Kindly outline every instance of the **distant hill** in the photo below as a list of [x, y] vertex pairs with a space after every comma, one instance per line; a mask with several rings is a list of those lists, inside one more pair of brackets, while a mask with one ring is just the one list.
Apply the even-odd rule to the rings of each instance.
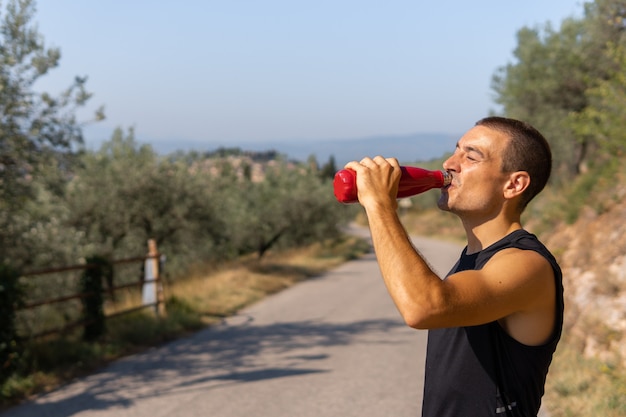
[[151, 144], [159, 153], [169, 153], [178, 150], [196, 150], [201, 152], [212, 151], [221, 147], [238, 147], [244, 150], [255, 151], [263, 151], [274, 150], [290, 159], [306, 161], [309, 156], [315, 155], [319, 163], [324, 163], [333, 155], [338, 167], [351, 160], [359, 160], [366, 156], [372, 156], [381, 155], [387, 157], [395, 157], [402, 162], [425, 161], [441, 157], [448, 152], [452, 152], [460, 135], [456, 135], [440, 133], [414, 133], [416, 134], [380, 136], [361, 138], [329, 140], [305, 140], [227, 143], [193, 143], [176, 141], [155, 143]]

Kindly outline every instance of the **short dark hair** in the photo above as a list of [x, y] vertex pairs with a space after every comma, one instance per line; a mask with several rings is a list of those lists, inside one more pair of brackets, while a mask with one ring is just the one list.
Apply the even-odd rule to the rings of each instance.
[[509, 118], [492, 116], [484, 118], [476, 122], [476, 126], [482, 126], [499, 131], [509, 137], [509, 142], [502, 157], [502, 172], [526, 171], [530, 177], [530, 185], [522, 195], [519, 208], [521, 212], [528, 204], [546, 185], [550, 177], [552, 166], [552, 155], [549, 143], [539, 131], [528, 123], [518, 120]]

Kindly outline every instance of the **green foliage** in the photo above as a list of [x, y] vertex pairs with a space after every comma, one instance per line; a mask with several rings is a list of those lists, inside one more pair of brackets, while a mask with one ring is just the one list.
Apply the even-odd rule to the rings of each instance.
[[623, 126], [623, 122], [626, 118], [626, 45], [620, 44], [608, 44], [607, 55], [614, 63], [609, 67], [613, 69], [605, 79], [600, 80], [596, 86], [588, 90], [586, 95], [590, 103], [583, 112], [571, 115], [571, 122], [578, 136], [585, 138], [593, 138], [604, 156], [624, 155], [626, 148], [626, 132]]
[[181, 152], [163, 157], [156, 154], [150, 146], [137, 144], [132, 128], [127, 133], [118, 128], [110, 139], [97, 152], [86, 152], [81, 155], [75, 168], [73, 178], [68, 182], [63, 203], [66, 229], [78, 237], [82, 250], [105, 254], [112, 258], [124, 257], [142, 247], [147, 239], [155, 239], [161, 252], [167, 254], [168, 273], [177, 277], [196, 264], [220, 262], [253, 252], [261, 256], [270, 248], [289, 248], [336, 236], [354, 212], [334, 201], [330, 180], [320, 177], [313, 167], [277, 159], [269, 162], [255, 161], [253, 155], [243, 152], [226, 154], [224, 158]]
[[585, 106], [586, 68], [582, 64], [585, 59], [583, 52], [585, 48], [581, 41], [584, 34], [584, 26], [580, 21], [568, 20], [563, 23], [560, 33], [547, 24], [542, 30], [526, 28], [521, 29], [517, 34], [518, 45], [514, 52], [517, 61], [499, 69], [492, 79], [492, 87], [497, 93], [495, 102], [501, 105], [505, 115], [530, 122], [544, 134], [551, 144], [554, 153], [555, 167], [562, 176], [569, 177], [577, 173], [581, 155], [581, 144], [577, 143], [571, 131], [565, 123], [568, 113], [582, 110]]
[[324, 179], [328, 179], [332, 180], [338, 170], [335, 158], [332, 154], [329, 158], [328, 162], [323, 165], [319, 173], [320, 177]]
[[34, 371], [46, 372], [55, 371], [67, 372], [69, 375], [73, 371], [85, 366], [87, 364], [95, 364], [99, 358], [105, 357], [110, 353], [105, 346], [94, 342], [65, 337], [41, 341], [34, 341], [29, 344], [26, 350], [26, 358], [27, 366], [22, 370], [22, 374]]
[[[54, 185], [53, 176], [48, 177], [47, 181], [37, 181], [45, 168], [64, 161], [64, 153], [70, 151], [72, 145], [82, 141], [81, 128], [75, 117], [75, 111], [89, 100], [90, 94], [85, 90], [86, 78], [77, 77], [67, 89], [57, 96], [44, 92], [35, 91], [35, 82], [59, 65], [60, 51], [56, 48], [46, 48], [36, 26], [32, 21], [35, 10], [34, 0], [13, 0], [8, 3], [0, 21], [0, 117], [0, 171], [2, 175], [0, 186], [0, 262], [12, 262], [16, 259], [24, 259], [19, 251], [37, 242], [29, 239], [29, 231], [39, 226], [36, 214], [32, 215], [28, 203], [36, 198], [40, 186], [50, 187]], [[103, 117], [100, 111], [96, 118]]]
[[172, 296], [167, 302], [166, 306], [167, 316], [158, 319], [151, 311], [145, 309], [131, 314], [118, 317], [111, 320], [107, 335], [108, 339], [117, 343], [124, 349], [150, 346], [170, 340], [187, 332], [201, 329], [205, 326], [200, 313], [192, 308], [185, 300]]
[[256, 252], [261, 258], [266, 251], [273, 247], [281, 248], [302, 246], [312, 242], [334, 237], [338, 235], [340, 226], [348, 221], [348, 210], [337, 203], [334, 199], [331, 181], [322, 179], [309, 169], [283, 162], [278, 162], [266, 171], [265, 181], [255, 182], [247, 182], [239, 184], [239, 192], [231, 197], [229, 210], [233, 223], [228, 222], [232, 227], [229, 235], [235, 240], [236, 248], [239, 254]]
[[20, 349], [16, 333], [15, 320], [15, 314], [16, 308], [22, 304], [23, 296], [23, 292], [18, 282], [19, 277], [19, 273], [3, 264], [0, 264], [0, 383], [9, 377], [16, 368], [19, 358]]
[[103, 334], [105, 327], [105, 319], [103, 309], [103, 281], [112, 282], [112, 278], [113, 270], [111, 262], [104, 258], [99, 256], [93, 256], [86, 259], [87, 264], [93, 266], [86, 269], [81, 276], [79, 292], [86, 295], [81, 299], [83, 307], [83, 318], [86, 322], [84, 326], [83, 338], [87, 341], [93, 341]]
[[615, 189], [614, 181], [618, 178], [621, 160], [613, 158], [599, 164], [594, 164], [586, 173], [581, 175], [574, 180], [570, 186], [563, 189], [562, 194], [563, 207], [561, 211], [565, 214], [564, 218], [568, 224], [574, 223], [577, 219], [584, 207], [588, 207], [594, 210], [598, 214], [602, 214], [614, 202], [609, 196], [610, 192]]
[[147, 240], [152, 238], [156, 240], [161, 251], [169, 255], [168, 263], [183, 264], [202, 252], [211, 253], [219, 252], [219, 246], [226, 238], [223, 225], [215, 213], [217, 202], [213, 201], [211, 180], [198, 170], [200, 157], [181, 154], [174, 157], [159, 157], [150, 146], [137, 144], [132, 129], [126, 134], [120, 129], [116, 129], [110, 141], [104, 143], [99, 151], [93, 153], [87, 152], [82, 155], [74, 177], [68, 185], [66, 200], [68, 208], [67, 225], [81, 234], [86, 245], [96, 252], [119, 258], [133, 254], [138, 255], [137, 250], [144, 247]]
[[252, 161], [259, 162], [268, 162], [279, 158], [280, 156], [278, 152], [274, 150], [262, 151], [245, 151], [238, 147], [229, 148], [221, 147], [213, 151], [204, 152], [204, 157], [211, 159], [223, 159], [231, 157], [249, 157]]
[[555, 170], [558, 175], [553, 178], [557, 184], [565, 184], [578, 174], [596, 157], [597, 135], [571, 123], [571, 118], [585, 111], [590, 103], [589, 91], [596, 88], [616, 70], [616, 65], [609, 52], [609, 44], [622, 42], [623, 24], [626, 2], [619, 0], [598, 0], [585, 5], [585, 16], [581, 19], [570, 18], [563, 21], [558, 31], [547, 25], [542, 28], [522, 28], [518, 33], [518, 45], [514, 52], [516, 61], [500, 68], [492, 80], [492, 88], [496, 92], [495, 101], [501, 105], [505, 115], [526, 120], [542, 131], [552, 146]]

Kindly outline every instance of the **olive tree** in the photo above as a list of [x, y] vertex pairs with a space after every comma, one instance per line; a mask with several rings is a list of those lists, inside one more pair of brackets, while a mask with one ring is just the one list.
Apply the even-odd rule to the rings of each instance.
[[290, 164], [284, 161], [277, 161], [276, 165], [268, 167], [263, 182], [248, 182], [240, 185], [242, 198], [239, 205], [232, 210], [232, 221], [233, 229], [231, 236], [238, 241], [241, 252], [256, 252], [260, 258], [271, 248], [296, 247], [335, 237], [340, 233], [341, 227], [355, 214], [336, 201], [333, 194], [331, 181], [320, 177], [307, 166]]
[[[85, 89], [86, 78], [76, 77], [66, 90], [57, 96], [44, 92], [38, 92], [35, 87], [36, 82], [59, 64], [61, 55], [59, 48], [47, 48], [33, 21], [35, 5], [33, 0], [13, 0], [8, 2], [0, 17], [0, 220], [0, 262], [15, 262], [16, 249], [28, 248], [32, 243], [25, 232], [36, 226], [27, 209], [35, 197], [39, 185], [49, 186], [53, 175], [45, 181], [37, 181], [46, 167], [64, 164], [64, 154], [70, 151], [73, 144], [82, 142], [81, 126], [74, 115], [77, 108], [84, 106], [91, 96]], [[99, 110], [96, 118], [104, 117]]]

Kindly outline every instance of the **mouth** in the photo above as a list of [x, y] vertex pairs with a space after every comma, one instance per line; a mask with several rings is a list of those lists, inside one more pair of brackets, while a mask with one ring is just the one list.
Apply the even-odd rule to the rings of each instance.
[[448, 171], [444, 182], [444, 186], [442, 188], [441, 186], [441, 191], [446, 191], [453, 186], [454, 179], [450, 173]]

